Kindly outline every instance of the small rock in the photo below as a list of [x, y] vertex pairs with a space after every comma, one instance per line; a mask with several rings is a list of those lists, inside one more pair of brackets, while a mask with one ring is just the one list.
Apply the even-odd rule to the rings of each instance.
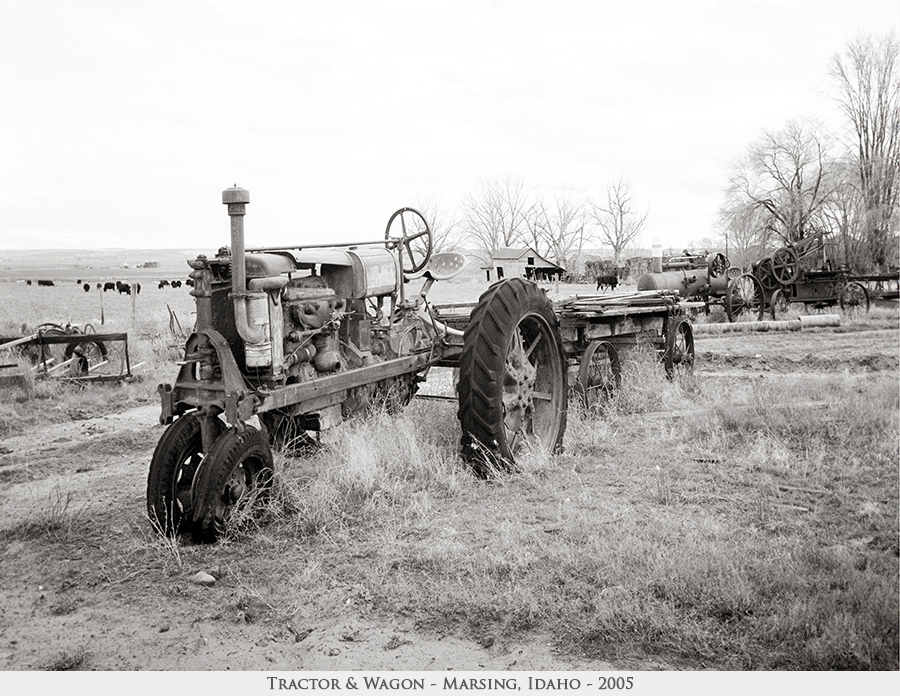
[[191, 583], [208, 587], [214, 585], [216, 581], [215, 577], [203, 571], [199, 571], [189, 579]]
[[162, 633], [168, 632], [170, 630], [170, 626], [168, 624], [164, 625], [159, 628], [159, 632]]

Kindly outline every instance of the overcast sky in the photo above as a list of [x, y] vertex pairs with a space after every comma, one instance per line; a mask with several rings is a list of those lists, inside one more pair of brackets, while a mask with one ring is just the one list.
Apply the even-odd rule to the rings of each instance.
[[248, 246], [381, 239], [389, 215], [402, 205], [439, 205], [448, 215], [485, 180], [511, 178], [547, 195], [563, 190], [600, 199], [608, 183], [620, 176], [630, 181], [637, 204], [650, 210], [643, 242], [679, 246], [713, 235], [730, 164], [766, 129], [780, 129], [791, 119], [815, 117], [835, 124], [828, 61], [857, 36], [899, 31], [900, 0], [760, 0], [428, 1], [117, 0], [0, 0], [0, 192], [0, 248], [215, 248], [229, 241], [229, 226], [220, 191], [235, 184], [251, 190], [246, 226]]

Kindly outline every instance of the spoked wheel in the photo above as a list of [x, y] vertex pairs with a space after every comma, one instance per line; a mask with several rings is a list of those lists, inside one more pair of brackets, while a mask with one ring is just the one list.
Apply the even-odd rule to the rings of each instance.
[[[154, 528], [166, 535], [172, 535], [178, 532], [185, 533], [189, 531], [192, 512], [191, 488], [193, 479], [203, 458], [203, 447], [201, 431], [201, 418], [196, 411], [182, 416], [169, 425], [159, 440], [151, 460], [147, 489], [147, 506], [148, 516]], [[215, 434], [223, 432], [226, 426], [217, 418], [210, 418]]]
[[789, 247], [782, 247], [775, 251], [770, 260], [770, 264], [773, 275], [776, 281], [783, 285], [788, 285], [795, 282], [798, 278], [800, 273], [799, 260], [796, 251]]
[[791, 299], [787, 290], [782, 287], [773, 293], [770, 300], [770, 313], [773, 320], [784, 320], [791, 307]]
[[102, 341], [85, 340], [77, 344], [70, 344], [65, 348], [64, 359], [68, 360], [74, 358], [69, 370], [70, 374], [77, 377], [86, 375], [107, 361], [108, 350]]
[[849, 316], [855, 316], [864, 313], [868, 313], [870, 306], [870, 299], [869, 294], [865, 287], [860, 283], [855, 281], [850, 281], [842, 289], [839, 296], [839, 303], [842, 310]]
[[419, 272], [427, 265], [432, 253], [432, 233], [424, 217], [419, 211], [408, 207], [397, 210], [389, 219], [386, 229], [385, 240], [393, 240], [399, 243], [402, 269], [405, 274], [409, 275]]
[[582, 357], [579, 369], [577, 388], [581, 395], [585, 408], [590, 409], [596, 405], [608, 399], [621, 383], [621, 371], [618, 353], [613, 345], [607, 341], [594, 341], [589, 344]]
[[[43, 344], [34, 343], [26, 345], [23, 351], [29, 361], [34, 365], [45, 365], [48, 369], [61, 363], [64, 359], [65, 345], [60, 343]], [[44, 323], [35, 328], [35, 332], [44, 337], [56, 337], [68, 335], [62, 326], [52, 323]]]
[[716, 278], [726, 273], [729, 266], [727, 258], [722, 253], [716, 253], [708, 255], [707, 264], [708, 273], [710, 278]]
[[693, 332], [690, 322], [685, 317], [680, 317], [669, 322], [666, 338], [666, 344], [664, 356], [664, 362], [666, 374], [669, 379], [674, 379], [679, 376], [693, 373], [695, 354]]
[[493, 469], [510, 470], [518, 456], [528, 451], [554, 452], [560, 448], [565, 430], [567, 398], [566, 367], [557, 320], [550, 301], [536, 285], [521, 278], [511, 278], [495, 284], [481, 296], [465, 332], [463, 351], [460, 360], [460, 377], [457, 387], [459, 402], [458, 414], [462, 430], [462, 453], [479, 475], [486, 476]]
[[759, 281], [765, 290], [769, 291], [773, 291], [780, 286], [773, 273], [770, 256], [760, 260], [753, 268], [753, 274]]
[[211, 542], [223, 536], [234, 519], [235, 514], [259, 502], [267, 496], [271, 484], [273, 469], [273, 459], [266, 433], [248, 426], [242, 433], [230, 428], [217, 438], [198, 473], [194, 488], [194, 502], [192, 534], [195, 541]]
[[754, 321], [761, 320], [764, 312], [764, 298], [763, 287], [758, 278], [749, 274], [744, 274], [730, 282], [726, 291], [725, 306], [727, 316], [730, 322], [743, 321]]

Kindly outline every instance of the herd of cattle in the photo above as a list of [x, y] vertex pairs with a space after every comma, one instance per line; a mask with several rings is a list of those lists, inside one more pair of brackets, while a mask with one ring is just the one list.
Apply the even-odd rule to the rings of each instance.
[[[128, 283], [118, 280], [116, 281], [96, 282], [96, 290], [104, 292], [113, 291], [123, 294], [129, 295], [133, 294], [140, 294], [142, 285], [138, 282]], [[179, 288], [183, 285], [188, 286], [193, 286], [194, 282], [192, 279], [170, 281], [163, 279], [158, 284], [158, 289], [171, 288]], [[89, 292], [92, 288], [92, 284], [79, 279], [74, 282], [82, 286], [84, 292]], [[50, 287], [56, 286], [54, 280], [37, 280], [37, 286]], [[30, 286], [34, 282], [31, 280], [25, 280], [26, 284]]]

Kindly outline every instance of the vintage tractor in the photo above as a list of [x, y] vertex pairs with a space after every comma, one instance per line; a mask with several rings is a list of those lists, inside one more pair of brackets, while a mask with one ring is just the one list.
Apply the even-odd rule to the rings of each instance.
[[[357, 243], [245, 249], [243, 223], [250, 194], [237, 186], [222, 192], [231, 222], [231, 245], [210, 258], [200, 256], [190, 262], [197, 319], [174, 384], [160, 385], [161, 423], [167, 425], [151, 457], [146, 501], [151, 522], [163, 533], [190, 532], [197, 541], [213, 541], [226, 531], [232, 512], [267, 494], [272, 475], [274, 444], [289, 447], [378, 403], [397, 409], [409, 402], [432, 365], [459, 367], [458, 391], [463, 453], [478, 473], [485, 474], [492, 465], [509, 466], [523, 449], [555, 450], [563, 439], [567, 401], [566, 364], [557, 318], [545, 293], [523, 278], [508, 279], [489, 288], [474, 309], [466, 333], [441, 323], [426, 296], [433, 282], [453, 278], [466, 263], [459, 253], [432, 253], [432, 233], [420, 212], [404, 207], [390, 217], [384, 238]], [[416, 278], [424, 281], [419, 293], [407, 297], [406, 283]]]

